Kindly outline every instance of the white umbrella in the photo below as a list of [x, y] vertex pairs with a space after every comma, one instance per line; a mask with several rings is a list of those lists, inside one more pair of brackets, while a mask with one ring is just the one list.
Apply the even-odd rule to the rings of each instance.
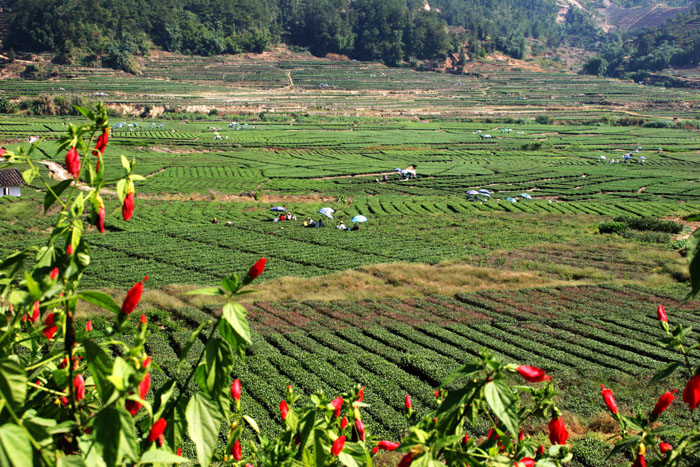
[[350, 220], [353, 222], [359, 223], [366, 222], [367, 220], [367, 218], [365, 216], [361, 215], [357, 215]]
[[318, 213], [323, 215], [331, 219], [333, 218], [333, 217], [332, 213], [335, 212], [333, 209], [329, 208], [323, 208], [319, 210]]

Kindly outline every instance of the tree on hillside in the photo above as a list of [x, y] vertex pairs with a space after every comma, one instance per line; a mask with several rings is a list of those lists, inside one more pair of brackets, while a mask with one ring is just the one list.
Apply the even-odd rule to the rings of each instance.
[[436, 13], [420, 10], [413, 16], [413, 20], [408, 22], [404, 36], [407, 58], [414, 57], [421, 59], [444, 58], [450, 47], [450, 43], [447, 31], [447, 24], [439, 20]]
[[362, 60], [380, 60], [389, 65], [399, 65], [404, 55], [402, 38], [408, 19], [408, 11], [404, 0], [356, 0], [352, 5], [352, 24], [356, 39], [352, 57]]
[[354, 43], [352, 31], [344, 7], [346, 2], [342, 0], [307, 0], [293, 12], [289, 28], [292, 43], [308, 47], [311, 53], [317, 56], [325, 56], [328, 52], [346, 54], [351, 52]]

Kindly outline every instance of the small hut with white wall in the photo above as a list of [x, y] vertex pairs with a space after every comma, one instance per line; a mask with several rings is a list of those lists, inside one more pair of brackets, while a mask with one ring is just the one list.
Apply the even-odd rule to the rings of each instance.
[[13, 168], [14, 169], [6, 169], [0, 170], [0, 197], [7, 196], [14, 196], [18, 197], [21, 196], [21, 186], [25, 185], [25, 182], [18, 170]]

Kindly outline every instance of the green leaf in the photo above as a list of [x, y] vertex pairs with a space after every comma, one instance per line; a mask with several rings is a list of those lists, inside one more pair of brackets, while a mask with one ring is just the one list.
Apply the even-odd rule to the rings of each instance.
[[682, 366], [682, 362], [669, 362], [656, 372], [650, 382], [651, 384], [659, 382], [667, 378], [677, 369]]
[[28, 255], [28, 251], [22, 251], [18, 252], [15, 252], [5, 257], [0, 266], [0, 276], [11, 277], [15, 275], [18, 270], [22, 267], [24, 261]]
[[111, 296], [103, 292], [97, 291], [82, 291], [78, 294], [78, 298], [98, 306], [106, 310], [110, 311], [114, 313], [118, 313], [121, 311], [121, 307], [117, 304]]
[[[85, 201], [82, 191], [76, 197], [73, 202], [70, 208], [73, 216], [76, 220], [82, 215], [84, 209]], [[75, 221], [71, 224], [75, 226]]]
[[447, 386], [453, 382], [460, 379], [464, 378], [469, 377], [477, 373], [483, 369], [483, 365], [473, 364], [466, 364], [449, 374], [441, 383], [441, 387]]
[[344, 465], [348, 467], [359, 467], [359, 465], [353, 456], [343, 451], [341, 451], [338, 456], [338, 460]]
[[343, 449], [338, 457], [339, 461], [345, 466], [352, 467], [363, 465], [368, 465], [371, 463], [369, 453], [363, 444], [355, 442], [346, 442]]
[[200, 393], [195, 393], [190, 400], [185, 411], [186, 416], [189, 436], [194, 442], [197, 448], [197, 457], [200, 464], [204, 467], [208, 467], [211, 461], [217, 443], [220, 426], [223, 420], [218, 404], [213, 402]]
[[223, 279], [221, 285], [224, 289], [230, 293], [235, 293], [240, 286], [238, 277], [235, 273], [227, 278]]
[[251, 417], [247, 415], [242, 415], [245, 420], [251, 427], [255, 432], [259, 434], [260, 430], [256, 421]]
[[4, 359], [0, 361], [0, 396], [5, 400], [13, 407], [23, 407], [26, 396], [26, 391], [27, 377], [24, 368], [14, 360]]
[[96, 117], [92, 111], [86, 108], [77, 105], [73, 107], [84, 116], [88, 119], [94, 121]]
[[3, 457], [8, 459], [13, 466], [29, 466], [33, 465], [34, 457], [30, 437], [26, 430], [19, 426], [14, 424], [9, 423], [0, 427], [0, 446], [3, 452]]
[[127, 179], [120, 179], [117, 183], [116, 188], [117, 194], [120, 201], [120, 204], [123, 204], [126, 197], [127, 181]]
[[112, 359], [101, 347], [93, 342], [86, 339], [83, 343], [85, 350], [85, 358], [87, 361], [88, 367], [92, 375], [101, 398], [103, 402], [107, 402], [113, 391], [113, 387], [107, 379], [112, 373]]
[[206, 295], [208, 296], [223, 295], [225, 294], [223, 290], [218, 287], [206, 287], [208, 288], [203, 288], [191, 291], [185, 293], [185, 295]]
[[517, 415], [517, 409], [516, 405], [517, 401], [511, 390], [504, 381], [491, 381], [485, 385], [484, 392], [485, 398], [489, 406], [494, 413], [501, 421], [505, 425], [513, 439], [517, 439], [519, 431], [519, 425]]
[[131, 165], [128, 159], [122, 154], [120, 158], [121, 159], [121, 163], [124, 169], [128, 172], [131, 170]]
[[201, 323], [197, 329], [191, 334], [186, 343], [179, 354], [179, 358], [177, 370], [179, 371], [180, 367], [186, 360], [188, 354], [190, 350], [195, 341], [197, 341], [199, 336], [204, 328], [209, 324], [209, 320]]
[[330, 452], [331, 443], [326, 430], [319, 429], [315, 429], [313, 437], [314, 439], [314, 458], [316, 466], [321, 466], [326, 465], [326, 460]]
[[19, 307], [23, 305], [27, 305], [32, 302], [32, 296], [27, 292], [23, 290], [15, 289], [10, 293], [8, 298], [11, 304], [12, 304], [16, 307]]
[[184, 434], [186, 427], [186, 417], [185, 413], [188, 400], [182, 397], [178, 402], [173, 409], [170, 416], [167, 420], [167, 426], [164, 434], [169, 446], [173, 447], [173, 448], [181, 446], [183, 443]]
[[700, 229], [696, 229], [686, 241], [687, 256], [689, 264], [689, 269], [691, 280], [691, 291], [689, 295], [690, 299], [696, 296], [700, 290], [700, 243]]
[[129, 176], [132, 181], [143, 181], [147, 180], [144, 176], [137, 174], [130, 174]]
[[32, 410], [24, 413], [23, 426], [28, 432], [31, 437], [40, 444], [43, 444], [47, 445], [51, 443], [49, 430], [54, 430], [57, 424], [56, 420], [52, 419], [37, 417], [33, 414], [29, 415]]
[[652, 433], [658, 436], [665, 436], [674, 434], [683, 431], [683, 428], [675, 426], [671, 426], [667, 425], [668, 426], [661, 426], [652, 430], [651, 433]]
[[153, 464], [157, 463], [166, 464], [176, 464], [190, 462], [190, 460], [184, 457], [178, 456], [168, 451], [161, 449], [157, 449], [154, 447], [144, 453], [138, 461], [139, 464]]
[[96, 442], [94, 447], [108, 466], [112, 466], [121, 464], [124, 457], [134, 462], [138, 457], [138, 441], [133, 423], [133, 417], [123, 409], [114, 407], [109, 407], [102, 410], [94, 417], [93, 428]]
[[54, 202], [58, 201], [57, 200], [66, 188], [71, 185], [73, 179], [68, 179], [60, 182], [52, 187], [52, 191], [47, 191], [47, 192], [44, 198], [44, 212], [46, 212]]
[[129, 378], [134, 371], [132, 367], [121, 357], [115, 357], [113, 367], [112, 374], [106, 378], [111, 382], [117, 390], [122, 392], [126, 390], [127, 388]]
[[25, 271], [25, 284], [28, 291], [34, 298], [39, 298], [41, 295], [41, 290], [38, 284], [31, 275], [29, 271]]
[[635, 435], [624, 438], [616, 444], [612, 451], [607, 456], [608, 459], [612, 457], [616, 454], [625, 451], [629, 449], [636, 449], [638, 445], [642, 442], [641, 436]]
[[80, 456], [76, 455], [71, 455], [69, 456], [57, 457], [56, 467], [88, 467], [84, 460]]
[[219, 330], [222, 336], [239, 356], [244, 360], [245, 356], [245, 350], [247, 345], [252, 343], [249, 325], [246, 316], [247, 312], [245, 308], [238, 303], [228, 303], [223, 306], [222, 318], [219, 324]]
[[79, 245], [83, 230], [82, 222], [77, 218], [72, 224], [73, 228], [71, 234], [71, 244], [75, 250], [78, 245]]
[[38, 173], [38, 169], [34, 167], [35, 168], [30, 168], [22, 172], [22, 177], [27, 185], [30, 185]]
[[309, 411], [301, 420], [298, 425], [298, 429], [300, 436], [300, 445], [301, 449], [305, 449], [314, 445], [313, 437], [316, 414], [314, 411]]

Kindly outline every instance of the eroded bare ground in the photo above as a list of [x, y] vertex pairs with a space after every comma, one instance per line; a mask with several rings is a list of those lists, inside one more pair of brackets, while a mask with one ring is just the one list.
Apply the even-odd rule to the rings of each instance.
[[256, 199], [255, 194], [224, 194], [216, 192], [208, 193], [194, 193], [190, 194], [168, 193], [136, 193], [137, 199], [150, 200], [181, 201], [206, 201], [233, 202], [257, 202], [261, 204], [308, 203], [313, 203], [335, 201], [335, 197], [316, 195], [264, 195]]
[[671, 221], [682, 224], [687, 228], [682, 232], [674, 238], [678, 240], [688, 239], [692, 233], [700, 227], [700, 222], [693, 221], [689, 221], [679, 217], [670, 216], [668, 217], [662, 217], [661, 220]]

